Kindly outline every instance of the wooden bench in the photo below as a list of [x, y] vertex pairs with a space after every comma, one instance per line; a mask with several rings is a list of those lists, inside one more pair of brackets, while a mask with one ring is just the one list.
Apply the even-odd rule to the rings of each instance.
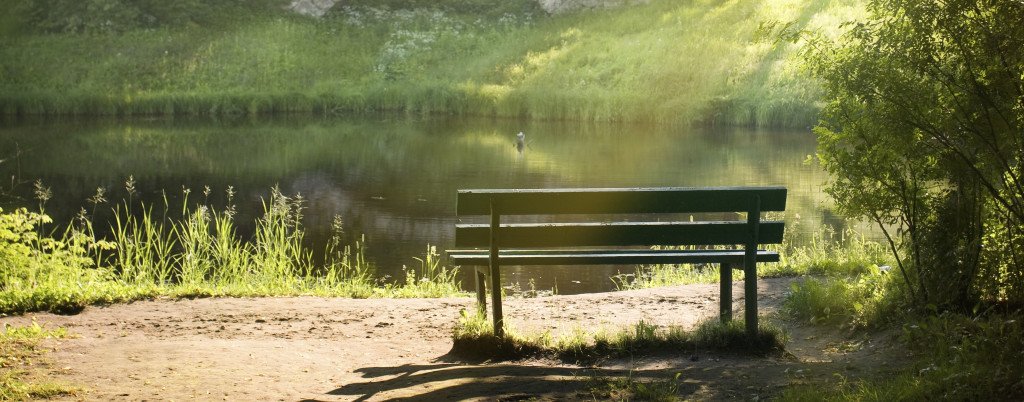
[[[778, 252], [757, 249], [758, 244], [781, 244], [784, 230], [783, 221], [761, 221], [761, 211], [784, 211], [787, 191], [782, 187], [722, 187], [715, 188], [547, 189], [501, 189], [459, 190], [457, 196], [457, 218], [489, 215], [489, 224], [457, 223], [455, 246], [474, 249], [449, 250], [447, 254], [454, 265], [476, 267], [476, 289], [478, 305], [482, 312], [486, 310], [486, 282], [489, 275], [494, 333], [503, 336], [500, 267], [506, 265], [588, 265], [714, 263], [721, 264], [720, 315], [724, 322], [732, 319], [732, 267], [742, 267], [744, 274], [746, 332], [753, 336], [757, 330], [757, 299], [756, 262], [778, 262]], [[501, 223], [502, 216], [518, 216], [535, 215], [564, 220], [565, 215], [588, 215], [589, 221], [568, 223]], [[744, 219], [718, 221], [693, 221], [691, 217], [679, 220], [679, 214], [712, 213], [733, 217], [746, 212]], [[628, 216], [628, 221], [596, 220], [592, 215]], [[653, 248], [651, 246], [705, 246], [691, 249]], [[706, 246], [737, 246], [741, 249], [713, 249]]]

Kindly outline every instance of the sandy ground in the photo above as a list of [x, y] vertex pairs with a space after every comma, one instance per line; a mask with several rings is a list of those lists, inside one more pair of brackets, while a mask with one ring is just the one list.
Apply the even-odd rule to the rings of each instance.
[[[777, 394], [788, 385], [834, 380], [836, 374], [852, 378], [885, 375], [906, 359], [888, 336], [853, 336], [784, 322], [791, 339], [786, 348], [793, 356], [760, 358], [703, 352], [612, 360], [588, 368], [544, 360], [509, 363], [468, 363], [451, 354], [451, 331], [461, 310], [474, 306], [471, 298], [423, 299], [349, 299], [300, 297], [288, 298], [161, 300], [89, 308], [74, 316], [39, 314], [0, 318], [0, 322], [21, 325], [34, 321], [67, 328], [76, 337], [52, 342], [50, 375], [86, 389], [74, 399], [97, 400], [504, 400], [593, 400], [590, 390], [604, 378], [630, 376], [638, 381], [679, 376], [681, 397], [697, 399], [761, 399]], [[618, 328], [644, 320], [653, 324], [692, 326], [702, 319], [717, 316], [718, 284], [593, 294], [509, 300], [503, 305], [508, 322], [519, 331]], [[776, 312], [792, 278], [761, 280], [759, 302], [763, 313]], [[742, 306], [742, 283], [734, 285], [736, 307]]]

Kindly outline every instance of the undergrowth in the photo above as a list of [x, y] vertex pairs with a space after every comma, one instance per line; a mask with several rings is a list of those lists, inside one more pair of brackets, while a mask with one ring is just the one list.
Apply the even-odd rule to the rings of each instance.
[[948, 313], [939, 315], [916, 317], [902, 327], [901, 339], [917, 356], [916, 362], [898, 375], [882, 379], [874, 378], [858, 380], [850, 380], [840, 376], [835, 383], [796, 387], [785, 390], [780, 399], [786, 401], [910, 401], [914, 400], [1017, 401], [1024, 399], [1024, 321], [1020, 311], [1015, 313], [963, 314]]
[[909, 308], [909, 300], [896, 273], [873, 270], [854, 277], [811, 278], [794, 283], [784, 302], [784, 311], [792, 317], [819, 325], [835, 326], [861, 330], [899, 329], [901, 342], [914, 353], [914, 362], [894, 376], [884, 378], [866, 377], [852, 380], [841, 376], [830, 382], [788, 389], [782, 395], [782, 400], [803, 401], [818, 400], [863, 401], [924, 400], [1021, 400], [1024, 396], [1024, 317], [1020, 311], [1011, 311], [999, 302], [968, 312], [937, 312], [931, 306], [925, 310]]
[[774, 355], [784, 352], [785, 335], [780, 328], [770, 323], [761, 323], [755, 340], [747, 338], [743, 321], [733, 321], [723, 324], [717, 318], [704, 321], [690, 332], [676, 326], [662, 327], [642, 321], [618, 331], [610, 332], [603, 329], [595, 332], [588, 332], [578, 328], [555, 337], [548, 331], [524, 334], [506, 324], [505, 335], [500, 337], [494, 335], [493, 326], [483, 314], [469, 313], [463, 310], [453, 332], [453, 353], [463, 357], [482, 360], [515, 360], [539, 357], [554, 358], [569, 363], [588, 363], [605, 359], [641, 355], [692, 353], [697, 350], [707, 350], [758, 355]]

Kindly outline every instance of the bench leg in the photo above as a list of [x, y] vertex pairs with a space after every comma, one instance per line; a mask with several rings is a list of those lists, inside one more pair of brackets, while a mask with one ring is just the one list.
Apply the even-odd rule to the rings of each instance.
[[750, 231], [748, 240], [745, 244], [744, 249], [744, 286], [745, 308], [745, 326], [747, 336], [751, 340], [755, 339], [758, 332], [757, 279], [756, 262], [759, 234], [760, 212], [760, 197], [754, 196], [751, 201], [751, 205], [748, 211], [747, 222]]
[[501, 300], [500, 270], [497, 264], [493, 264], [490, 271], [491, 281], [491, 290], [492, 316], [495, 336], [500, 337], [504, 336], [503, 325], [503, 321]]
[[720, 319], [723, 324], [725, 324], [732, 320], [732, 265], [725, 263], [720, 263]]
[[757, 290], [757, 278], [756, 269], [752, 266], [755, 264], [751, 263], [744, 270], [745, 321], [746, 332], [748, 337], [753, 340], [756, 336], [758, 331], [758, 313]]
[[498, 337], [503, 337], [504, 333], [503, 328], [503, 320], [501, 302], [500, 268], [499, 263], [498, 237], [500, 226], [500, 215], [493, 199], [490, 201], [490, 233], [489, 262], [489, 272], [491, 279], [492, 316], [494, 327], [494, 335]]
[[486, 313], [486, 277], [480, 268], [476, 268], [475, 271], [475, 280], [477, 301], [477, 305], [478, 313], [482, 315]]

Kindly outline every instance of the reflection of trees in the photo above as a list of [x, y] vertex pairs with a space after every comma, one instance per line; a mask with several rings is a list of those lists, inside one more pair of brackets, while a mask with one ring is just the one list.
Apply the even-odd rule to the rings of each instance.
[[[108, 199], [117, 200], [123, 195], [122, 181], [130, 174], [137, 179], [142, 197], [162, 205], [161, 190], [166, 190], [172, 204], [179, 202], [182, 185], [192, 187], [192, 200], [199, 201], [204, 184], [213, 188], [210, 204], [224, 205], [223, 190], [230, 185], [237, 189], [241, 223], [260, 214], [259, 198], [277, 183], [286, 194], [301, 193], [307, 200], [306, 221], [311, 240], [328, 238], [333, 217], [341, 214], [350, 240], [362, 233], [369, 235], [371, 256], [386, 270], [409, 264], [428, 242], [445, 247], [450, 240], [456, 190], [460, 188], [783, 185], [790, 189], [788, 217], [800, 214], [804, 230], [813, 230], [825, 218], [819, 205], [826, 201], [819, 188], [825, 177], [818, 168], [802, 164], [806, 156], [814, 152], [814, 139], [809, 133], [738, 130], [691, 130], [649, 126], [429, 118], [408, 119], [373, 116], [359, 118], [247, 121], [239, 124], [210, 122], [164, 122], [25, 124], [2, 129], [0, 140], [17, 141], [27, 154], [22, 160], [22, 172], [29, 180], [41, 176], [56, 192], [49, 209], [67, 217], [79, 210], [98, 185], [108, 187]], [[530, 138], [530, 147], [520, 156], [514, 146], [515, 134], [522, 131]]]

